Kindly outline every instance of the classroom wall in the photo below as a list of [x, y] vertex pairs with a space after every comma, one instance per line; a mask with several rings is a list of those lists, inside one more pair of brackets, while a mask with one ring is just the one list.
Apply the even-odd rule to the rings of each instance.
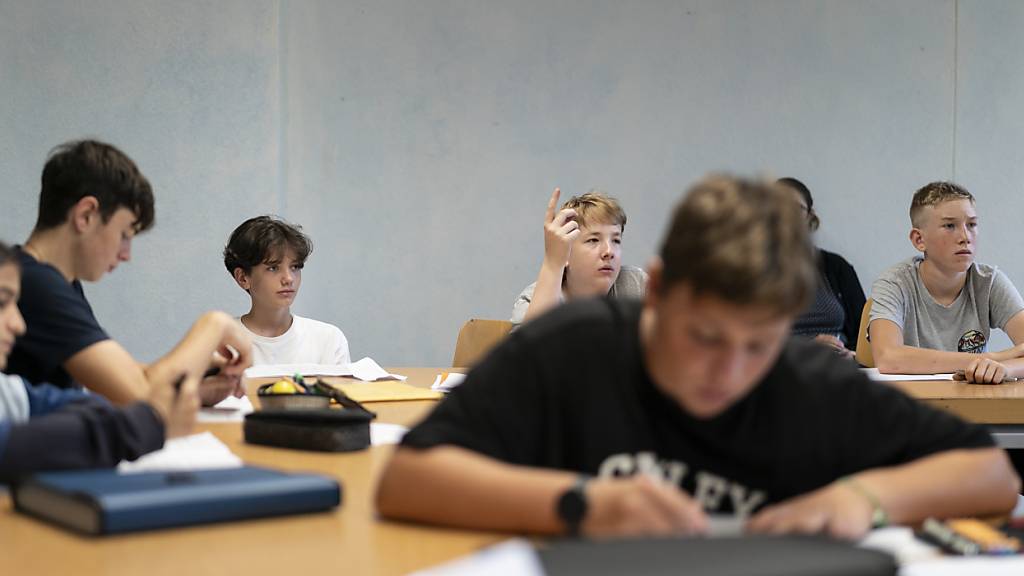
[[906, 211], [912, 191], [930, 179], [958, 178], [978, 195], [983, 223], [981, 259], [1001, 265], [1018, 285], [1024, 285], [1024, 267], [1015, 259], [1014, 214], [1019, 212], [1021, 113], [1020, 35], [1024, 6], [1011, 1], [635, 1], [366, 1], [17, 2], [0, 0], [0, 170], [5, 177], [0, 237], [21, 242], [34, 221], [39, 171], [51, 145], [87, 134], [115, 142], [131, 154], [154, 183], [158, 200], [158, 227], [136, 240], [133, 261], [87, 290], [102, 323], [140, 359], [152, 359], [168, 348], [200, 310], [215, 307], [244, 313], [248, 301], [223, 270], [218, 253], [232, 228], [251, 214], [274, 212], [304, 225], [316, 244], [295, 310], [339, 325], [348, 334], [354, 358], [370, 355], [387, 365], [443, 365], [449, 362], [458, 328], [467, 317], [508, 317], [514, 297], [535, 275], [542, 255], [541, 220], [552, 187], [574, 194], [596, 187], [619, 197], [628, 211], [624, 261], [641, 266], [656, 250], [668, 211], [687, 185], [711, 170], [801, 177], [812, 188], [823, 223], [818, 242], [848, 257], [866, 285], [886, 266], [911, 254]]

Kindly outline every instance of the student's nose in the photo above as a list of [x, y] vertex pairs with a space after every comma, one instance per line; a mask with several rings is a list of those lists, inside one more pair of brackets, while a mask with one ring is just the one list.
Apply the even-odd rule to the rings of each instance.
[[746, 360], [745, 356], [742, 352], [733, 350], [724, 350], [720, 354], [715, 364], [713, 377], [717, 383], [731, 389], [735, 383], [739, 380], [743, 373], [745, 368]]
[[610, 241], [602, 242], [602, 246], [601, 257], [606, 260], [610, 259], [614, 256], [614, 252]]
[[287, 285], [293, 284], [294, 279], [293, 271], [289, 268], [285, 268], [281, 278], [282, 284]]
[[131, 255], [131, 242], [126, 240], [122, 245], [119, 251], [118, 256], [118, 260], [124, 262], [130, 261]]

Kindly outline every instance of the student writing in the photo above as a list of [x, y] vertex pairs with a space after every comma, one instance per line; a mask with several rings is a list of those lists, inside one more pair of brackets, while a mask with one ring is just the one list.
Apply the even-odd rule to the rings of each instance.
[[384, 516], [455, 526], [536, 533], [600, 535], [702, 533], [708, 529], [708, 514], [734, 514], [754, 532], [822, 532], [853, 539], [885, 521], [910, 524], [926, 518], [1004, 513], [1014, 506], [1020, 482], [985, 430], [913, 400], [892, 388], [869, 380], [855, 366], [822, 346], [788, 337], [791, 323], [816, 290], [817, 278], [805, 221], [786, 191], [756, 182], [715, 176], [696, 185], [676, 208], [658, 258], [649, 268], [650, 284], [644, 301], [593, 299], [563, 305], [514, 332], [467, 375], [467, 379], [406, 435], [380, 478], [376, 505]]

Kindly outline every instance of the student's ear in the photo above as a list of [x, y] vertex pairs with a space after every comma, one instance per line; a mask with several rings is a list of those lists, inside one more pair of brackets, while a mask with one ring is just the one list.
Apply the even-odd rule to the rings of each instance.
[[910, 230], [909, 238], [912, 244], [919, 252], [924, 253], [926, 252], [926, 247], [921, 230], [915, 227]]
[[244, 290], [248, 292], [250, 288], [250, 281], [248, 276], [244, 270], [240, 267], [236, 267], [233, 273], [233, 277], [237, 284]]
[[663, 263], [659, 256], [653, 256], [649, 262], [646, 270], [648, 274], [647, 284], [644, 301], [645, 307], [652, 307], [656, 306], [660, 299], [661, 292], [663, 287]]
[[97, 198], [93, 196], [84, 196], [69, 209], [69, 219], [74, 230], [81, 232], [85, 232], [96, 219], [100, 218], [99, 203]]

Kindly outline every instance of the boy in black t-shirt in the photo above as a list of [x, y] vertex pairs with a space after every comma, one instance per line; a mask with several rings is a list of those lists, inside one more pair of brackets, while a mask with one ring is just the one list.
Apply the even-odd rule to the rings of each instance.
[[[130, 258], [133, 236], [149, 229], [154, 223], [154, 200], [151, 184], [127, 155], [107, 143], [85, 140], [58, 145], [51, 153], [43, 169], [37, 222], [26, 243], [18, 248], [22, 279], [20, 308], [28, 330], [17, 342], [9, 357], [8, 371], [34, 383], [45, 382], [64, 388], [82, 386], [103, 395], [117, 404], [128, 404], [149, 396], [151, 367], [140, 365], [120, 344], [110, 338], [95, 317], [83, 291], [81, 281], [95, 282]], [[232, 393], [242, 395], [240, 376], [221, 375], [204, 378], [199, 392], [205, 406], [212, 404]], [[237, 350], [239, 363], [250, 364], [251, 349]]]
[[[162, 447], [165, 439], [191, 433], [199, 403], [197, 382], [208, 367], [211, 354], [223, 346], [249, 347], [248, 337], [232, 318], [221, 312], [210, 312], [201, 316], [173, 350], [155, 362], [147, 372], [151, 384], [149, 395], [138, 402], [119, 407], [113, 406], [101, 396], [70, 389], [60, 389], [48, 384], [29, 384], [19, 377], [4, 373], [12, 344], [25, 333], [25, 324], [19, 311], [20, 267], [13, 250], [0, 241], [0, 484], [16, 481], [20, 476], [37, 471], [115, 466], [123, 459], [131, 460]], [[241, 374], [247, 365], [233, 364], [222, 367], [226, 373]]]
[[459, 526], [528, 532], [597, 535], [704, 533], [711, 514], [736, 516], [753, 532], [824, 532], [838, 537], [859, 538], [873, 525], [917, 522], [925, 518], [1002, 513], [1014, 507], [1019, 481], [985, 430], [911, 400], [891, 387], [874, 383], [828, 350], [788, 339], [790, 325], [816, 288], [813, 255], [802, 216], [786, 191], [754, 182], [718, 177], [697, 184], [676, 210], [659, 259], [650, 265], [650, 284], [644, 304], [598, 300], [568, 304], [524, 326], [490, 354], [434, 412], [407, 434], [381, 477], [376, 505], [385, 516]]

